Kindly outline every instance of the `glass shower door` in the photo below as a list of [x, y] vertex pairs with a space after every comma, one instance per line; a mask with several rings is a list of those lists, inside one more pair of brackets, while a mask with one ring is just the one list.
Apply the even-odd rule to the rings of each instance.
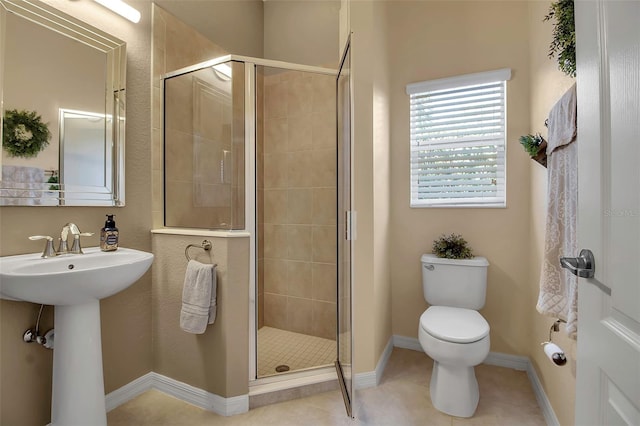
[[164, 156], [165, 226], [212, 229], [245, 229], [244, 209], [245, 189], [244, 179], [245, 165], [245, 86], [245, 66], [243, 62], [231, 61], [214, 64], [210, 61], [167, 74], [163, 79], [164, 89]]
[[348, 40], [337, 78], [337, 156], [338, 184], [337, 188], [338, 206], [338, 224], [337, 229], [338, 255], [337, 266], [338, 276], [337, 299], [337, 359], [335, 364], [348, 416], [353, 418], [353, 396], [352, 349], [353, 342], [352, 333], [352, 290], [351, 267], [352, 216], [351, 205], [351, 119], [350, 44]]

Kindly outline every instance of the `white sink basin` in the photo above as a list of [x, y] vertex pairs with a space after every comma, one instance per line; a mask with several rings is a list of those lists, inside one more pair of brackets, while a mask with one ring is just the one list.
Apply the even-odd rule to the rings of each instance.
[[147, 271], [153, 260], [153, 254], [133, 249], [121, 248], [112, 252], [102, 252], [98, 247], [86, 248], [83, 255], [70, 254], [47, 258], [42, 258], [40, 253], [0, 257], [0, 297], [49, 305], [74, 305], [105, 298], [125, 289], [135, 282]]
[[102, 364], [100, 300], [125, 289], [135, 282], [147, 271], [153, 260], [153, 254], [131, 249], [121, 248], [113, 252], [103, 252], [96, 247], [85, 249], [85, 254], [62, 255], [50, 258], [41, 258], [41, 253], [0, 257], [0, 298], [43, 304], [55, 305], [55, 343], [53, 360], [52, 413], [51, 426], [84, 425], [107, 426]]

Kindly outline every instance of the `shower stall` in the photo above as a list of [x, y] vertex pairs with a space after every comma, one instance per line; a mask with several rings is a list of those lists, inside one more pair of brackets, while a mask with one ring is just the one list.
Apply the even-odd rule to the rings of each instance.
[[278, 380], [302, 372], [332, 367], [338, 358], [338, 217], [338, 156], [336, 134], [336, 70], [239, 56], [228, 55], [171, 72], [163, 76], [165, 226], [250, 232], [251, 237], [250, 288], [250, 379], [257, 382]]

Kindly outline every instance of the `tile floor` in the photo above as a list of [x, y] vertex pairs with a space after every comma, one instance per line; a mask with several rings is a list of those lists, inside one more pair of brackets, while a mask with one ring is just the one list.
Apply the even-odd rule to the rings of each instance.
[[361, 425], [400, 426], [411, 425], [456, 426], [461, 425], [530, 426], [546, 424], [539, 408], [525, 372], [492, 366], [481, 365], [475, 368], [480, 388], [480, 402], [475, 416], [469, 419], [457, 418], [440, 413], [431, 406], [429, 395], [429, 384], [432, 362], [424, 353], [404, 349], [394, 348], [379, 386], [360, 390], [356, 394], [357, 402], [354, 420], [347, 419], [339, 391], [327, 392], [308, 397], [253, 409], [244, 414], [230, 417], [223, 417], [187, 404], [157, 391], [149, 391], [108, 413], [108, 426], [178, 426], [245, 425], [311, 426], [320, 425]]
[[336, 358], [336, 344], [334, 340], [326, 339], [264, 326], [258, 330], [258, 377], [264, 377], [277, 374], [276, 367], [280, 365], [288, 365], [290, 371], [300, 370], [320, 366], [333, 365]]

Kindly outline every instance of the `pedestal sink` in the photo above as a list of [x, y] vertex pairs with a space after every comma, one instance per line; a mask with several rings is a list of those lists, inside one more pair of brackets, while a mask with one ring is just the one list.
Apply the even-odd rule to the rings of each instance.
[[55, 338], [52, 401], [52, 426], [86, 425], [97, 426], [107, 425], [106, 416], [102, 360], [99, 300], [123, 290], [138, 280], [149, 268], [153, 260], [153, 254], [131, 249], [121, 248], [113, 252], [101, 252], [98, 247], [85, 249], [85, 254], [64, 255], [51, 258], [40, 258], [41, 253], [0, 257], [0, 298], [55, 306]]

